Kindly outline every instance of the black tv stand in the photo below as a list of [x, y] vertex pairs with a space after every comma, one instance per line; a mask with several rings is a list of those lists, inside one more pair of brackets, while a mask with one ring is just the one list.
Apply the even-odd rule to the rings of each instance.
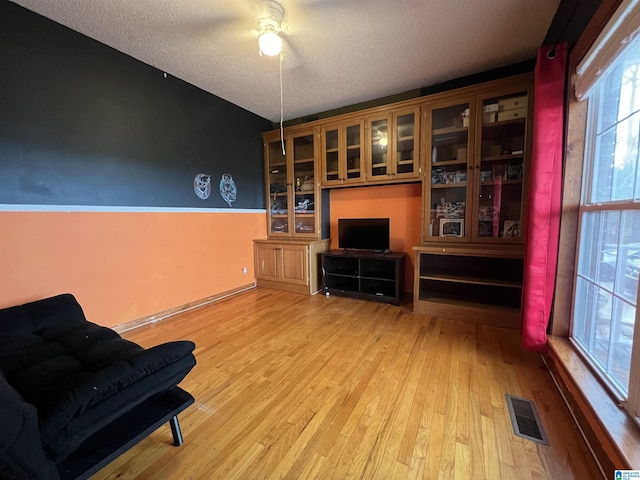
[[394, 253], [363, 251], [332, 250], [321, 254], [323, 280], [325, 295], [336, 294], [390, 303], [399, 306], [404, 276], [404, 258], [407, 254], [402, 252]]

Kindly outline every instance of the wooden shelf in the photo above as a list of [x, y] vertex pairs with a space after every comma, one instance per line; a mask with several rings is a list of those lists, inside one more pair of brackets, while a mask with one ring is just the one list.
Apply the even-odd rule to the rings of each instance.
[[439, 189], [448, 188], [462, 188], [467, 186], [466, 182], [457, 182], [459, 183], [437, 184], [431, 184], [431, 188]]
[[432, 135], [435, 136], [448, 134], [461, 133], [467, 133], [468, 131], [468, 127], [444, 127], [446, 128], [435, 129], [432, 131]]
[[405, 137], [401, 137], [397, 138], [397, 142], [412, 141], [414, 140], [414, 136], [403, 136]]
[[432, 164], [432, 168], [435, 166], [459, 165], [465, 165], [467, 164], [467, 160], [461, 160], [453, 159], [451, 160], [442, 161], [434, 162]]
[[483, 128], [490, 128], [499, 127], [512, 124], [518, 124], [523, 123], [526, 121], [526, 117], [522, 117], [522, 118], [500, 121], [491, 123], [483, 123]]
[[473, 247], [465, 246], [452, 247], [443, 243], [441, 248], [423, 247], [413, 247], [416, 252], [416, 279], [417, 283], [414, 287], [414, 311], [453, 319], [464, 317], [468, 320], [510, 328], [519, 328], [524, 261], [520, 255], [514, 258], [514, 253], [506, 249]]
[[522, 288], [522, 282], [508, 280], [490, 279], [478, 277], [471, 277], [452, 275], [446, 275], [432, 274], [430, 275], [422, 275], [418, 278], [423, 279], [447, 282], [462, 283], [493, 286], [499, 286], [517, 288]]
[[521, 158], [525, 157], [524, 156], [523, 152], [519, 154], [506, 154], [486, 156], [482, 157], [481, 160], [483, 162], [504, 161], [508, 161], [514, 159]]
[[[427, 301], [444, 305], [455, 307], [461, 306], [473, 309], [474, 308], [479, 308], [478, 304], [474, 302], [468, 302], [463, 300], [434, 296], [432, 297], [428, 297]], [[482, 309], [486, 311], [492, 311], [504, 313], [504, 312], [511, 313], [518, 312], [520, 310], [502, 306], [490, 305], [482, 305]]]
[[315, 162], [313, 157], [310, 158], [298, 159], [294, 160], [294, 164], [311, 163]]
[[494, 180], [489, 181], [485, 181], [481, 182], [481, 185], [501, 185], [518, 184], [522, 184], [522, 179], [517, 179], [519, 180], [512, 180], [492, 181]]

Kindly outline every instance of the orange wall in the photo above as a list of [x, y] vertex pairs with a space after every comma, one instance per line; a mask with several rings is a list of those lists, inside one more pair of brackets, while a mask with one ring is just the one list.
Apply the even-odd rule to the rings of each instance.
[[395, 252], [402, 251], [410, 254], [405, 263], [405, 291], [413, 291], [414, 253], [411, 248], [421, 242], [421, 183], [416, 183], [382, 186], [372, 186], [353, 188], [335, 189], [331, 191], [330, 215], [331, 249], [338, 249], [338, 218], [361, 218], [365, 217], [390, 218], [390, 249]]
[[[15, 305], [64, 292], [72, 292], [83, 307], [88, 320], [111, 327], [255, 282], [252, 239], [266, 237], [265, 214], [258, 210], [254, 213], [182, 212], [0, 212], [0, 308]], [[242, 275], [242, 267], [247, 267], [248, 275]]]

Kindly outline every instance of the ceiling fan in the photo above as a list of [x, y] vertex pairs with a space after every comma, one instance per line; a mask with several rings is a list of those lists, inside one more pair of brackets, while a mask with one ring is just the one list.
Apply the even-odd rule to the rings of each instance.
[[282, 6], [274, 0], [262, 0], [259, 5], [258, 22], [259, 26], [258, 39], [259, 49], [260, 53], [270, 56], [274, 56], [280, 54], [282, 50], [282, 39], [279, 34], [283, 31], [282, 22], [284, 15], [284, 10]]

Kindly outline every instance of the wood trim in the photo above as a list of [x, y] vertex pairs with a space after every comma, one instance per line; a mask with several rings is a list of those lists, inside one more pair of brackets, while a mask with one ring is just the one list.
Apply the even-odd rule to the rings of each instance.
[[622, 2], [622, 0], [603, 0], [572, 50], [570, 54], [570, 64], [576, 66], [580, 63], [604, 28], [609, 20], [613, 15]]
[[486, 257], [507, 258], [524, 258], [524, 249], [522, 245], [508, 245], [462, 244], [440, 243], [432, 242], [434, 243], [424, 244], [412, 247], [415, 252], [423, 252], [435, 254], [449, 254]]
[[[563, 191], [560, 234], [558, 248], [558, 260], [556, 278], [556, 286], [551, 325], [551, 335], [569, 337], [572, 310], [576, 254], [576, 247], [578, 239], [579, 208], [581, 195], [588, 105], [586, 101], [578, 101], [574, 95], [569, 95], [567, 111], [568, 110], [565, 144], [565, 159], [563, 177]], [[576, 75], [570, 73], [571, 80], [569, 84], [573, 86], [573, 79]]]
[[[370, 116], [379, 116], [385, 114], [390, 114], [398, 109], [421, 106], [428, 103], [430, 105], [434, 102], [448, 102], [452, 97], [465, 96], [472, 96], [484, 94], [491, 94], [496, 91], [520, 85], [528, 85], [533, 84], [534, 72], [524, 73], [499, 79], [462, 87], [447, 91], [418, 97], [393, 103], [338, 115], [309, 122], [286, 128], [286, 134], [319, 126], [332, 126], [342, 122], [358, 120]], [[279, 129], [263, 133], [263, 138], [270, 138], [274, 135], [279, 135]]]
[[318, 291], [312, 292], [310, 291], [310, 287], [307, 285], [301, 285], [293, 283], [289, 283], [284, 281], [276, 281], [261, 279], [257, 279], [256, 286], [260, 288], [265, 288], [284, 291], [301, 294], [308, 295], [315, 295]]
[[197, 300], [150, 315], [112, 327], [112, 329], [118, 333], [122, 333], [148, 324], [160, 321], [181, 313], [210, 304], [247, 291], [256, 287], [256, 283], [251, 283], [204, 298]]
[[606, 474], [610, 475], [614, 469], [636, 469], [640, 467], [640, 431], [625, 411], [610, 395], [568, 339], [559, 337], [549, 336], [548, 343], [550, 348], [546, 357], [546, 363], [557, 385], [594, 455]]

